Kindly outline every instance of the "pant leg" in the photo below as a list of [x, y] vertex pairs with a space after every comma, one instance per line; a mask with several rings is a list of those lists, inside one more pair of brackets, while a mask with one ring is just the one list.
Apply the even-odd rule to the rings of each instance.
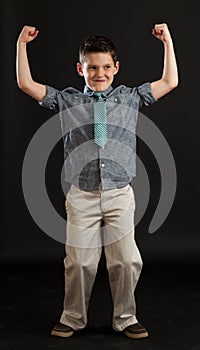
[[[129, 186], [117, 192], [116, 190], [116, 197], [112, 204], [104, 214], [105, 226], [105, 234], [108, 244], [104, 245], [110, 284], [114, 306], [113, 315], [113, 328], [117, 331], [121, 331], [129, 325], [137, 322], [136, 313], [136, 305], [134, 293], [142, 268], [142, 260], [134, 236], [134, 217], [135, 203], [133, 189]], [[112, 237], [114, 238], [112, 242]]]
[[67, 216], [67, 229], [66, 252], [66, 256], [64, 260], [65, 274], [65, 285], [64, 308], [60, 320], [61, 323], [71, 326], [75, 331], [84, 328], [87, 323], [87, 312], [92, 289], [96, 275], [99, 261], [101, 256], [101, 252], [102, 246], [100, 241], [98, 242], [100, 235], [98, 234], [101, 228], [101, 213], [98, 192], [92, 193], [82, 191], [76, 188], [72, 187], [68, 193], [66, 202]]
[[84, 328], [87, 323], [87, 316], [89, 301], [97, 270], [99, 259], [100, 261], [101, 251], [100, 253], [101, 248], [79, 248], [70, 246], [66, 246], [66, 256], [64, 260], [65, 272], [65, 286], [64, 307], [63, 312], [61, 316], [60, 322], [67, 325], [71, 326], [74, 330], [78, 330]]

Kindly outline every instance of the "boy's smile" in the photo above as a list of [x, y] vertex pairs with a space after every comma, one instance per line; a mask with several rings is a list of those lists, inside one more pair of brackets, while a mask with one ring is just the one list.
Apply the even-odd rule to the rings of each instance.
[[106, 90], [110, 87], [113, 81], [114, 77], [117, 73], [119, 69], [119, 61], [117, 61], [115, 65], [112, 57], [109, 53], [100, 52], [90, 53], [86, 55], [83, 64], [77, 62], [77, 69], [79, 74], [84, 77], [86, 85], [91, 89], [98, 92]]

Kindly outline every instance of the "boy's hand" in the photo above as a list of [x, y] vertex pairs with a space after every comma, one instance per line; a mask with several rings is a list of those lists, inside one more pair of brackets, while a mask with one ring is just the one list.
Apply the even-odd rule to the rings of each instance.
[[18, 41], [19, 42], [28, 43], [36, 38], [39, 32], [39, 30], [38, 30], [34, 27], [28, 26], [24, 26], [19, 36]]
[[153, 35], [164, 43], [168, 43], [168, 42], [172, 41], [170, 33], [168, 27], [166, 23], [162, 23], [164, 24], [155, 24], [154, 28], [152, 29], [152, 33]]

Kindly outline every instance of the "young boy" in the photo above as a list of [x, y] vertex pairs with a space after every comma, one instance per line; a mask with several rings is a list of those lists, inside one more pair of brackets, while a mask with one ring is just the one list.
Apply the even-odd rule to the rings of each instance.
[[59, 322], [51, 332], [52, 336], [69, 337], [86, 326], [88, 306], [103, 245], [105, 253], [113, 302], [113, 329], [131, 338], [144, 338], [148, 336], [147, 330], [137, 321], [134, 293], [142, 268], [142, 261], [134, 237], [134, 214], [135, 206], [134, 193], [130, 183], [135, 175], [136, 145], [135, 133], [138, 111], [142, 105], [149, 106], [163, 96], [168, 93], [178, 85], [178, 76], [176, 60], [171, 36], [166, 23], [155, 25], [152, 31], [153, 35], [162, 41], [164, 46], [164, 63], [162, 77], [157, 81], [144, 83], [137, 87], [127, 87], [123, 85], [113, 88], [112, 84], [115, 76], [119, 70], [119, 62], [117, 58], [115, 47], [111, 40], [103, 36], [90, 36], [80, 45], [77, 67], [78, 74], [84, 78], [85, 84], [83, 93], [71, 87], [60, 91], [52, 87], [35, 82], [31, 76], [26, 49], [27, 44], [38, 36], [38, 31], [35, 27], [25, 26], [20, 33], [17, 43], [17, 76], [18, 86], [26, 93], [38, 101], [43, 106], [59, 112], [64, 138], [65, 179], [70, 182], [71, 186], [66, 198], [67, 224], [66, 255], [64, 262], [65, 266], [65, 291], [64, 308]]

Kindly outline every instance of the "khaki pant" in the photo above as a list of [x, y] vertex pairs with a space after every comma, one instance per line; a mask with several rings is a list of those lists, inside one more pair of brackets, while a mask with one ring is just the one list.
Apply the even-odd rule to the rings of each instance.
[[[134, 217], [135, 203], [133, 190], [130, 184], [120, 189], [110, 190], [103, 190], [83, 191], [72, 185], [67, 195], [66, 201], [67, 221], [66, 256], [64, 260], [65, 270], [65, 288], [64, 309], [59, 321], [70, 326], [76, 331], [85, 327], [87, 323], [87, 312], [92, 289], [96, 275], [99, 261], [101, 256], [102, 246], [104, 247], [109, 278], [114, 307], [113, 310], [113, 328], [117, 331], [121, 331], [128, 326], [137, 322], [134, 292], [142, 267], [142, 260], [134, 238]], [[102, 219], [104, 224], [102, 227]]]

